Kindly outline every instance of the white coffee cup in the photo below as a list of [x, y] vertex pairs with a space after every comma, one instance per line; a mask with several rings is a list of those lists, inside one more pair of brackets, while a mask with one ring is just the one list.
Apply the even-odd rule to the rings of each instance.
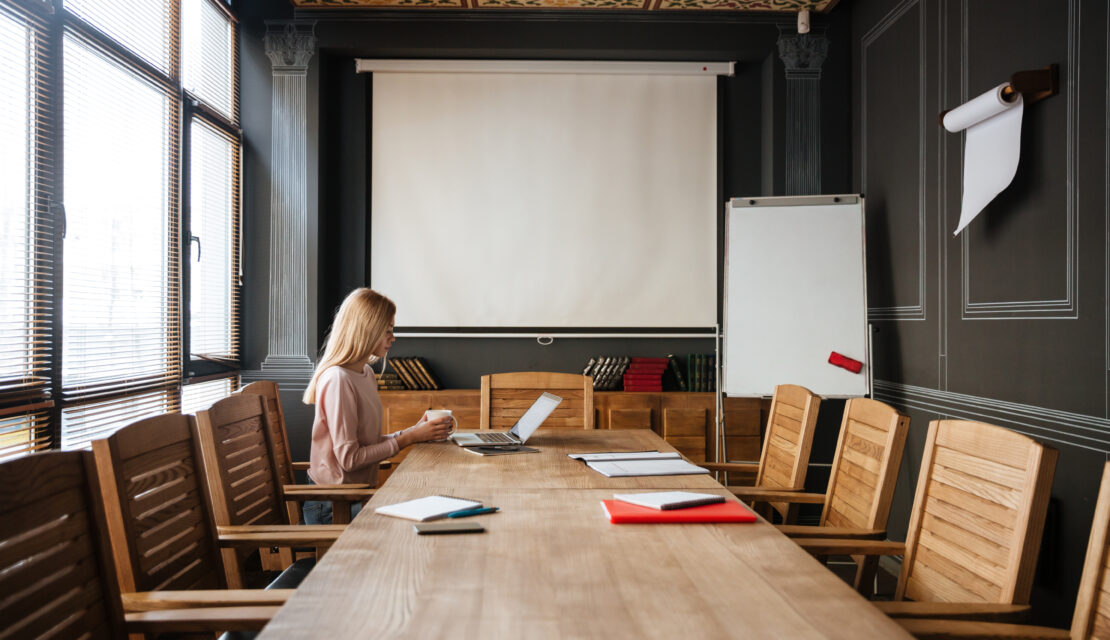
[[452, 414], [452, 410], [446, 409], [430, 409], [425, 412], [425, 419], [428, 421], [435, 420], [446, 417], [451, 418], [453, 424], [451, 430], [448, 435], [452, 434], [457, 430], [458, 424], [457, 419]]

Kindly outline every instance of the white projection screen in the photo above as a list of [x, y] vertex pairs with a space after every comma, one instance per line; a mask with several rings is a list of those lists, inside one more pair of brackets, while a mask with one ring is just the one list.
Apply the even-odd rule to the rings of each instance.
[[371, 185], [371, 286], [392, 298], [398, 305], [398, 327], [489, 327], [520, 328], [622, 327], [643, 328], [714, 327], [717, 315], [717, 101], [715, 76], [546, 73], [373, 73]]

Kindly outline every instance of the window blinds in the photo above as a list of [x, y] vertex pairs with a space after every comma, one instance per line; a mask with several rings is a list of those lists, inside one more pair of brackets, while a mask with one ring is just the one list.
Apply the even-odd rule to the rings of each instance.
[[44, 37], [45, 19], [0, 4], [0, 150], [0, 263], [0, 407], [21, 404], [14, 409], [0, 409], [0, 459], [49, 447], [50, 443], [48, 410], [50, 406], [49, 381], [53, 358], [53, 222], [50, 197], [54, 187], [52, 149], [41, 142], [52, 137], [51, 106], [48, 91], [49, 64]]
[[191, 122], [190, 183], [190, 233], [196, 240], [190, 260], [190, 352], [195, 357], [222, 360], [237, 360], [239, 355], [237, 283], [239, 263], [238, 239], [239, 147], [236, 140], [201, 120], [195, 119]]
[[[63, 393], [68, 399], [89, 398], [173, 383], [180, 378], [179, 261], [177, 211], [177, 138], [175, 134], [179, 108], [170, 88], [134, 72], [105, 51], [69, 31], [64, 38], [64, 135], [66, 211], [67, 217], [63, 268]], [[63, 431], [82, 428], [73, 422], [81, 412], [63, 413]]]

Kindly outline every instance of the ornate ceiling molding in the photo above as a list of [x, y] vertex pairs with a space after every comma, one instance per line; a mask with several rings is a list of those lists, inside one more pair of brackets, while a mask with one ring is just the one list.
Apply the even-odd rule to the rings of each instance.
[[412, 8], [461, 9], [545, 9], [668, 11], [712, 11], [794, 13], [802, 9], [823, 13], [828, 12], [838, 0], [291, 0], [294, 6], [301, 9], [356, 9], [379, 8], [397, 9]]

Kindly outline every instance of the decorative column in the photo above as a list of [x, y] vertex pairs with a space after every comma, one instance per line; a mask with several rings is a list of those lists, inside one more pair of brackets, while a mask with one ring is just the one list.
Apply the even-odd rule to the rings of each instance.
[[822, 65], [827, 55], [828, 39], [824, 36], [807, 33], [789, 35], [780, 33], [778, 44], [779, 55], [786, 69], [785, 158], [785, 195], [813, 195], [821, 193], [820, 78]]
[[272, 64], [272, 128], [268, 354], [260, 366], [266, 377], [309, 380], [315, 361], [308, 347], [308, 250], [306, 77], [308, 63], [315, 50], [314, 22], [268, 21], [264, 48]]

